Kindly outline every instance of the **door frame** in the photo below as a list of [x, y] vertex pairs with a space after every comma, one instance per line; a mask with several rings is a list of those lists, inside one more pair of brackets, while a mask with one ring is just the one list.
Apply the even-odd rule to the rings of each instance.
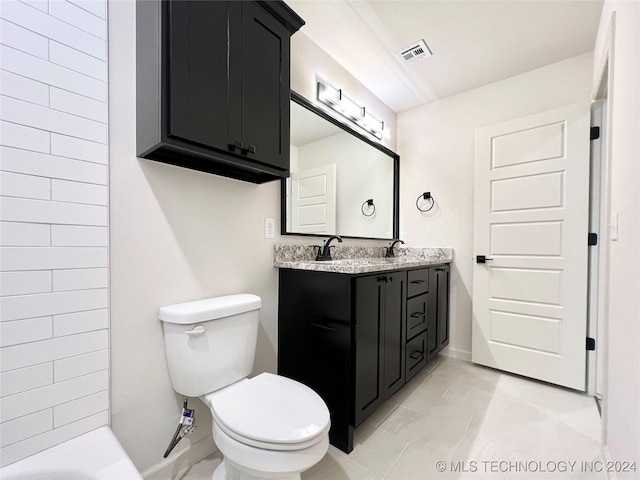
[[600, 134], [599, 144], [592, 143], [592, 151], [598, 147], [597, 155], [591, 155], [592, 185], [597, 182], [598, 195], [590, 195], [589, 206], [592, 212], [599, 211], [597, 226], [598, 232], [597, 259], [589, 266], [589, 301], [588, 310], [589, 314], [588, 329], [589, 336], [596, 339], [595, 352], [588, 352], [587, 361], [587, 394], [595, 396], [598, 402], [602, 401], [606, 391], [606, 374], [608, 347], [608, 321], [607, 314], [609, 306], [608, 286], [611, 233], [610, 219], [611, 215], [611, 117], [610, 87], [612, 83], [613, 59], [612, 55], [615, 21], [615, 13], [610, 22], [605, 37], [602, 55], [600, 61], [599, 75], [596, 79], [591, 95], [592, 103], [592, 125], [594, 125], [594, 111], [599, 118]]

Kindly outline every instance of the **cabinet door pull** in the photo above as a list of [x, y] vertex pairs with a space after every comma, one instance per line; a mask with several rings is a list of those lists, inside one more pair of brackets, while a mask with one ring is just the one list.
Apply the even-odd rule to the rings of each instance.
[[236, 149], [243, 150], [244, 146], [242, 141], [236, 140], [234, 143], [229, 145], [230, 149], [234, 150]]
[[435, 271], [441, 272], [446, 270], [443, 268], [436, 268]]
[[328, 331], [333, 332], [334, 332], [337, 330], [333, 327], [331, 327], [329, 326], [316, 323], [311, 323], [311, 326], [317, 328]]
[[418, 284], [426, 283], [425, 282], [425, 280], [413, 280], [409, 283]]
[[248, 147], [248, 153], [256, 154], [256, 149], [255, 145], [249, 144]]
[[424, 352], [418, 351], [414, 351], [416, 352], [413, 352], [409, 355], [411, 359], [418, 359], [423, 356]]
[[413, 318], [418, 318], [425, 315], [425, 312], [415, 312], [409, 315]]
[[385, 276], [380, 276], [382, 277], [378, 277], [377, 280], [380, 281], [388, 282], [388, 278]]

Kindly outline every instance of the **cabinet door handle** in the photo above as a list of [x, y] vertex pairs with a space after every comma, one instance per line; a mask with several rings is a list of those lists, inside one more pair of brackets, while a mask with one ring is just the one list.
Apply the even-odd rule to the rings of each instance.
[[234, 150], [236, 149], [243, 150], [244, 146], [243, 142], [238, 140], [237, 139], [234, 143], [229, 145], [230, 149]]
[[244, 154], [246, 154], [250, 153], [254, 154], [256, 153], [256, 149], [255, 145], [251, 144], [248, 144], [246, 148], [242, 148], [241, 152]]
[[425, 315], [425, 313], [423, 312], [416, 312], [409, 315], [413, 318], [418, 318]]
[[387, 282], [388, 280], [389, 279], [385, 276], [382, 276], [377, 278], [378, 281], [382, 281]]
[[426, 283], [425, 282], [425, 280], [413, 280], [409, 283], [418, 284]]
[[336, 331], [336, 328], [325, 325], [320, 324], [316, 323], [311, 323], [311, 326], [317, 328], [327, 331], [334, 332]]
[[418, 359], [423, 356], [424, 352], [420, 351], [417, 351], [413, 352], [408, 356], [412, 359]]
[[436, 268], [435, 271], [442, 272], [446, 270], [443, 268]]

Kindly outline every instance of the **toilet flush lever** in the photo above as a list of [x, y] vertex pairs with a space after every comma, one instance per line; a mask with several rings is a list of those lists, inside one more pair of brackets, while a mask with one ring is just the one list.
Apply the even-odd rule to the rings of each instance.
[[203, 326], [199, 325], [190, 330], [191, 331], [185, 331], [184, 333], [191, 336], [196, 336], [201, 335], [205, 332], [205, 328]]

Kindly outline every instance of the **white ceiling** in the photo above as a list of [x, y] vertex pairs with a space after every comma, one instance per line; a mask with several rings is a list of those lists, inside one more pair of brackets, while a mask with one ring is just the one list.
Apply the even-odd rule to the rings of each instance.
[[[285, 0], [306, 22], [301, 30], [358, 79], [393, 110], [398, 112], [513, 76], [593, 50], [603, 0], [410, 0]], [[407, 65], [403, 64], [394, 53], [423, 38], [433, 53], [432, 57]]]

